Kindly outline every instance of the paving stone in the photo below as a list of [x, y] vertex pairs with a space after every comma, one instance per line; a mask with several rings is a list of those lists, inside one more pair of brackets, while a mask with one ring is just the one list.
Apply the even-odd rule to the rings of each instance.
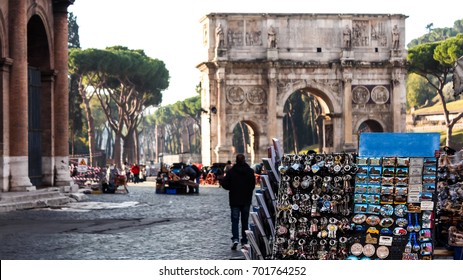
[[[3, 243], [0, 247], [0, 259], [5, 260], [14, 259], [37, 260], [112, 260], [123, 259], [170, 260], [175, 259], [184, 260], [229, 259], [240, 258], [244, 255], [239, 251], [231, 251], [231, 232], [230, 210], [228, 204], [228, 192], [218, 187], [201, 187], [199, 195], [174, 195], [156, 194], [154, 186], [145, 185], [129, 186], [129, 194], [89, 194], [85, 202], [68, 203], [68, 204], [85, 206], [85, 203], [94, 203], [103, 207], [62, 207], [14, 211], [0, 214], [0, 239]], [[121, 204], [122, 208], [114, 207]]]

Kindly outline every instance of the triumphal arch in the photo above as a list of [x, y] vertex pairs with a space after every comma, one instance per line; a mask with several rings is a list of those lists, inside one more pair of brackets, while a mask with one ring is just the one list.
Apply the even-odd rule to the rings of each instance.
[[251, 14], [211, 13], [201, 19], [203, 38], [203, 61], [197, 67], [201, 72], [202, 130], [203, 134], [202, 145], [203, 164], [222, 162], [234, 158], [236, 151], [232, 143], [233, 129], [237, 124], [244, 123], [252, 130], [250, 162], [260, 162], [266, 156], [273, 137], [282, 140], [283, 128], [284, 104], [292, 93], [299, 91], [314, 96], [320, 104], [321, 111], [317, 121], [321, 135], [320, 147], [322, 151], [329, 152], [353, 151], [357, 148], [359, 131], [400, 132], [405, 130], [405, 85], [406, 73], [405, 20], [408, 16], [396, 14]]

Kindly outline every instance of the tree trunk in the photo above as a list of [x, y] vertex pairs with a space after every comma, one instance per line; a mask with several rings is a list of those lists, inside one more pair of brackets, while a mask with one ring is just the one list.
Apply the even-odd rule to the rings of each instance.
[[121, 138], [120, 134], [116, 133], [115, 137], [114, 146], [114, 150], [113, 148], [114, 154], [114, 159], [113, 157], [114, 164], [115, 164], [119, 167], [121, 167]]
[[139, 143], [139, 134], [135, 128], [133, 135], [134, 133], [134, 141], [133, 145], [134, 157], [137, 163], [140, 163]]
[[247, 154], [247, 148], [246, 150], [247, 146], [246, 139], [245, 135], [246, 133], [243, 126], [243, 124], [241, 121], [239, 122], [242, 135], [242, 139], [243, 143], [244, 154]]
[[84, 109], [85, 111], [88, 124], [88, 129], [89, 149], [89, 166], [93, 166], [93, 158], [95, 151], [95, 145], [94, 126], [94, 122], [91, 111], [89, 100], [86, 95], [86, 91], [79, 91], [80, 95], [81, 94], [84, 105]]
[[288, 116], [290, 119], [292, 127], [292, 131], [294, 144], [294, 153], [298, 155], [299, 147], [297, 135], [294, 119], [293, 114], [293, 106], [291, 102], [289, 104]]
[[107, 127], [104, 128], [107, 130], [108, 135], [106, 143], [106, 147], [105, 149], [106, 153], [109, 158], [113, 158], [114, 157], [113, 150], [113, 135], [111, 129]]

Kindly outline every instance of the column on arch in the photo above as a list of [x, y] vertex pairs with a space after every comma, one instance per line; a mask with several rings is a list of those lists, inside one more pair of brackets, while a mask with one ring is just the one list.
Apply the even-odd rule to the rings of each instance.
[[393, 88], [392, 93], [392, 102], [393, 124], [393, 132], [405, 132], [406, 116], [406, 92], [405, 77], [406, 69], [399, 67], [393, 68], [392, 79], [392, 84]]
[[[269, 68], [268, 79], [269, 83], [268, 87], [267, 106], [267, 139], [269, 146], [272, 142], [272, 138], [279, 138], [278, 129], [283, 125], [278, 123], [279, 119], [280, 120], [277, 116], [277, 85], [276, 68]], [[278, 139], [281, 141], [284, 139]]]
[[343, 82], [344, 86], [343, 93], [343, 131], [344, 137], [343, 150], [350, 150], [353, 145], [353, 127], [352, 104], [352, 73], [346, 71], [343, 75]]
[[226, 85], [225, 68], [222, 67], [217, 69], [216, 76], [217, 83], [216, 87], [217, 93], [217, 102], [216, 106], [217, 110], [217, 133], [215, 150], [216, 158], [216, 162], [225, 162], [231, 158], [232, 154], [232, 141], [231, 137], [227, 137], [227, 131], [228, 125], [230, 125], [227, 121], [226, 108], [227, 104], [226, 97]]

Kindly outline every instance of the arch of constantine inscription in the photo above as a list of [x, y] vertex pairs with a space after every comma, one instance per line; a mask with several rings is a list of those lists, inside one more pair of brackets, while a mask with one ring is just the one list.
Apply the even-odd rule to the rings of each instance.
[[[406, 76], [405, 15], [367, 14], [248, 14], [212, 13], [200, 20], [203, 31], [203, 62], [196, 67], [201, 71], [201, 100], [203, 109], [208, 112], [202, 116], [202, 147], [203, 163], [224, 162], [235, 157], [235, 150], [232, 143], [233, 128], [240, 123], [245, 123], [252, 129], [251, 162], [260, 162], [261, 158], [266, 157], [272, 138], [283, 140], [283, 122], [285, 101], [296, 91], [315, 96], [321, 106], [321, 113], [317, 121], [321, 135], [320, 151], [331, 152], [354, 151], [358, 144], [358, 132], [366, 131], [404, 132], [405, 118], [405, 80]], [[214, 106], [217, 110], [217, 114], [209, 113]]]

